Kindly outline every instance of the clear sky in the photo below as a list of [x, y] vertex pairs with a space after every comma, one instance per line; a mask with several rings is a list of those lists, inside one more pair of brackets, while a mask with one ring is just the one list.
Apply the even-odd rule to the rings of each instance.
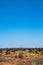
[[43, 47], [43, 0], [0, 0], [0, 48], [4, 48], [15, 47], [20, 47], [20, 45], [23, 47]]

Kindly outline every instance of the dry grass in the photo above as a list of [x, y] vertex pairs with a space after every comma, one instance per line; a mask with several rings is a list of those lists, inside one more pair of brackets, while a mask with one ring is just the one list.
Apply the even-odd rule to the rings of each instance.
[[0, 65], [43, 65], [43, 48], [11, 48], [9, 49], [0, 49]]

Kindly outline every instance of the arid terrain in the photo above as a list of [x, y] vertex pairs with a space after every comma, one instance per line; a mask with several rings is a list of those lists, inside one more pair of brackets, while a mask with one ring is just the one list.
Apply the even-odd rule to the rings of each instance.
[[43, 48], [3, 48], [5, 49], [0, 49], [0, 65], [43, 65]]

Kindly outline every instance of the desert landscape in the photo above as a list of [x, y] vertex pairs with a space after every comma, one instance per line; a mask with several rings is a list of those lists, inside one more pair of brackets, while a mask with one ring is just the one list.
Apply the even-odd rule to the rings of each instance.
[[0, 65], [43, 65], [43, 0], [0, 0]]
[[43, 65], [43, 48], [3, 48], [5, 49], [0, 49], [0, 65]]

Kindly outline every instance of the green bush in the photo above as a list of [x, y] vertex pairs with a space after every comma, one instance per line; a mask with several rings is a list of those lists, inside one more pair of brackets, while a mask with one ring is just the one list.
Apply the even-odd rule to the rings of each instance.
[[22, 53], [19, 53], [18, 58], [22, 59], [23, 57]]
[[2, 53], [2, 49], [0, 49], [0, 53]]

